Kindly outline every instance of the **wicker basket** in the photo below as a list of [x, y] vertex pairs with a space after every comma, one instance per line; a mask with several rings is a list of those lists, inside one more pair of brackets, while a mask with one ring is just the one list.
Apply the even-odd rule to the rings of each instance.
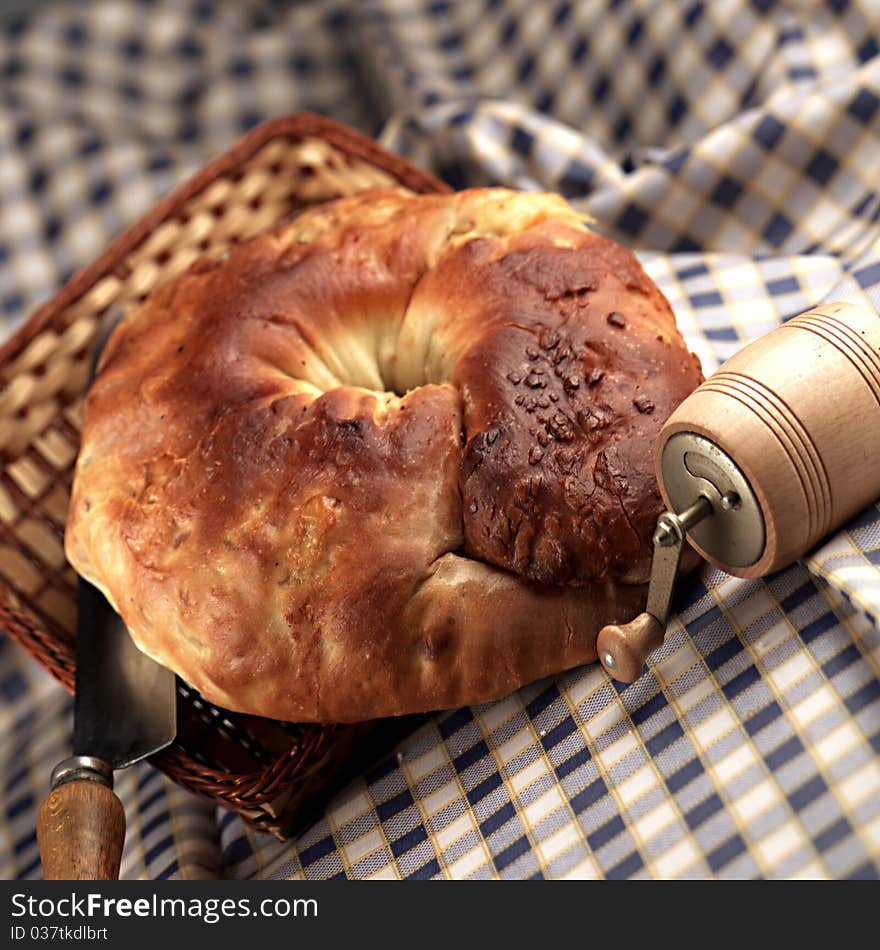
[[[157, 283], [181, 272], [198, 256], [220, 254], [229, 246], [283, 221], [299, 208], [373, 187], [397, 183], [421, 193], [449, 191], [445, 185], [353, 131], [312, 114], [297, 114], [268, 122], [251, 131], [228, 152], [214, 160], [115, 241], [92, 265], [80, 271], [0, 349], [0, 627], [18, 641], [71, 692], [73, 688], [76, 578], [64, 555], [63, 539], [73, 467], [79, 444], [82, 398], [94, 342], [102, 322], [113, 320], [125, 308], [142, 300]], [[333, 788], [374, 750], [400, 735], [405, 723], [331, 727], [285, 723], [234, 714], [214, 706], [180, 683], [177, 741], [150, 761], [177, 783], [242, 814], [250, 823], [281, 836], [292, 833]]]

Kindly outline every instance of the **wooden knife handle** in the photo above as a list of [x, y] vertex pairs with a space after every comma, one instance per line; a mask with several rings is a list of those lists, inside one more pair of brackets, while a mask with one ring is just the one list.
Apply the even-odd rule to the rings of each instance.
[[125, 814], [122, 804], [109, 785], [99, 779], [88, 777], [70, 777], [52, 789], [39, 811], [36, 830], [43, 867], [43, 875], [45, 880], [117, 880], [125, 834]]

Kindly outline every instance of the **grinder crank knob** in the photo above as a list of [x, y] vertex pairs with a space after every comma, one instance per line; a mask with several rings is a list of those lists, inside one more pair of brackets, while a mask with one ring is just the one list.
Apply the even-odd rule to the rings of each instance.
[[[660, 432], [656, 446], [656, 466], [661, 493], [670, 513], [686, 511], [701, 497], [711, 505], [711, 513], [686, 528], [687, 539], [706, 560], [727, 573], [746, 578], [761, 577], [784, 567], [811, 550], [821, 539], [880, 496], [880, 315], [851, 303], [836, 302], [804, 313], [739, 351], [701, 385], [672, 414]], [[612, 675], [627, 682], [637, 677], [649, 653], [661, 643], [666, 620], [662, 607], [650, 613], [659, 549], [655, 535], [655, 559], [647, 611], [630, 624], [603, 628], [597, 642], [600, 659]]]

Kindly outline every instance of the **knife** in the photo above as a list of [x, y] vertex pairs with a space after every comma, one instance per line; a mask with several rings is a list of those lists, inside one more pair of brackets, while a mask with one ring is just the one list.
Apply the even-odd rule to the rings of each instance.
[[[99, 590], [81, 578], [78, 583], [73, 755], [60, 762], [51, 774], [49, 794], [40, 809], [37, 820], [37, 836], [45, 880], [117, 880], [125, 833], [125, 811], [113, 789], [113, 771], [129, 766], [169, 745], [176, 736], [176, 675], [136, 648], [123, 622]], [[99, 340], [92, 369], [92, 378], [104, 342]]]

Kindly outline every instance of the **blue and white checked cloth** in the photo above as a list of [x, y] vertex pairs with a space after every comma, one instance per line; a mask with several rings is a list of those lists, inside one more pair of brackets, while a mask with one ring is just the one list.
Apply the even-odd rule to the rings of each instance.
[[[759, 0], [583, 0], [333, 0], [294, 3], [105, 0], [40, 6], [25, 17], [0, 21], [0, 309], [7, 331], [176, 184], [259, 120], [305, 107], [358, 127], [457, 186], [493, 184], [557, 190], [595, 217], [603, 231], [633, 246], [671, 301], [683, 332], [708, 372], [743, 344], [824, 299], [850, 299], [880, 308], [880, 5], [870, 0], [798, 4]], [[299, 840], [278, 843], [171, 784], [146, 763], [118, 777], [130, 829], [121, 873], [129, 877], [877, 877], [880, 873], [880, 510], [872, 506], [802, 563], [760, 582], [736, 580], [710, 569], [683, 584], [668, 640], [642, 680], [616, 688], [596, 665], [535, 684], [498, 703], [438, 715], [334, 800]], [[0, 875], [40, 876], [33, 821], [51, 768], [70, 746], [70, 700], [30, 658], [4, 638], [0, 643]]]

